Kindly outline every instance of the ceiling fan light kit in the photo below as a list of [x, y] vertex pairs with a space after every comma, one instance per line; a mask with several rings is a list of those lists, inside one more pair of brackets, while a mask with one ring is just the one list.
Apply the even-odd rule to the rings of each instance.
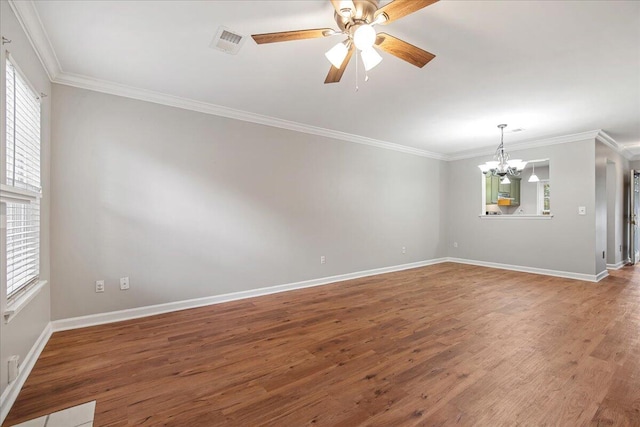
[[361, 51], [372, 47], [376, 39], [376, 32], [374, 28], [370, 25], [366, 24], [360, 24], [355, 26], [352, 38], [355, 45]]
[[355, 0], [351, 1], [335, 0], [330, 0], [335, 10], [334, 17], [339, 30], [326, 28], [259, 34], [251, 35], [258, 44], [326, 37], [338, 34], [347, 35], [347, 39], [334, 46], [324, 54], [332, 65], [324, 83], [335, 83], [340, 81], [355, 49], [360, 50], [360, 56], [367, 72], [376, 66], [382, 61], [382, 56], [374, 49], [379, 49], [421, 68], [434, 58], [433, 54], [385, 33], [377, 33], [374, 26], [379, 24], [383, 25], [415, 12], [439, 0], [395, 0], [380, 8], [378, 0]]
[[383, 58], [376, 52], [376, 50], [370, 47], [361, 51], [361, 58], [363, 62], [365, 70], [369, 71], [381, 62]]
[[329, 60], [334, 67], [339, 68], [346, 57], [350, 48], [350, 44], [349, 41], [344, 41], [338, 43], [325, 53], [326, 58]]

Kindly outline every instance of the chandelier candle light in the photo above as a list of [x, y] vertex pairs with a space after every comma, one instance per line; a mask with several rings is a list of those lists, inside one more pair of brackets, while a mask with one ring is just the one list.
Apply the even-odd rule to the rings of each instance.
[[527, 162], [520, 159], [509, 160], [509, 154], [505, 152], [503, 138], [504, 140], [504, 128], [508, 126], [505, 124], [499, 124], [498, 126], [501, 130], [501, 141], [494, 155], [494, 160], [478, 166], [484, 175], [501, 176], [501, 184], [510, 184], [509, 176], [519, 176], [522, 171], [526, 166]]

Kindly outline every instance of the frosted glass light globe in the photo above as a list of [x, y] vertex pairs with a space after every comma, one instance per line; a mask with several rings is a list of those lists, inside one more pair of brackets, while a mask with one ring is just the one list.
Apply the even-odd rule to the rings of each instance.
[[370, 70], [376, 66], [382, 61], [382, 57], [377, 53], [373, 47], [368, 47], [370, 48], [365, 49], [360, 52], [363, 63], [366, 71]]
[[376, 39], [376, 34], [375, 30], [372, 26], [367, 24], [363, 24], [358, 27], [355, 31], [353, 36], [353, 40], [356, 47], [361, 51], [366, 49], [372, 47]]
[[348, 49], [344, 43], [342, 42], [335, 45], [335, 46], [325, 53], [326, 58], [330, 61], [335, 68], [340, 68], [342, 64], [348, 53]]

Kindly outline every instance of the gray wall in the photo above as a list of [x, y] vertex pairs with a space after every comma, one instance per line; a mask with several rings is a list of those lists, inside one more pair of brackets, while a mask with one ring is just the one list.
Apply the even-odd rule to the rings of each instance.
[[[47, 285], [10, 323], [5, 324], [4, 320], [0, 321], [0, 393], [6, 389], [8, 377], [7, 368], [8, 358], [13, 355], [19, 355], [22, 362], [50, 320], [50, 289]], [[2, 91], [4, 94], [5, 58], [5, 50], [9, 51], [31, 84], [38, 90], [51, 95], [51, 85], [43, 68], [8, 3], [4, 0], [0, 2], [0, 34], [13, 41], [3, 46], [0, 55], [0, 73], [2, 84]], [[50, 106], [48, 97], [43, 100], [41, 121], [42, 145], [41, 159], [43, 195], [41, 202], [41, 230], [40, 277], [44, 280], [50, 279], [49, 239], [49, 218], [51, 194], [49, 182], [50, 160]], [[5, 139], [5, 104], [3, 100], [0, 104], [1, 130], [1, 138]], [[3, 284], [0, 293], [0, 306], [6, 307], [6, 276], [2, 274]], [[6, 176], [4, 163], [0, 167], [0, 176]], [[4, 204], [0, 204], [3, 217], [6, 213]]]
[[[628, 203], [630, 162], [608, 146], [598, 141], [596, 145], [596, 200], [598, 217], [596, 227], [596, 235], [597, 245], [596, 260], [599, 271], [604, 271], [606, 263], [615, 264], [625, 261], [628, 257], [627, 238], [628, 229], [627, 218]], [[602, 251], [605, 251], [605, 259], [602, 258]]]
[[[446, 256], [442, 211], [446, 192], [441, 185], [448, 166], [445, 162], [373, 147], [315, 136], [54, 84], [53, 95], [52, 191], [55, 195], [52, 206], [52, 318], [59, 319], [264, 287], [437, 258]], [[123, 276], [130, 276], [131, 290], [120, 292], [116, 281]], [[94, 293], [94, 280], [106, 279], [106, 293]], [[326, 265], [319, 264], [321, 255], [326, 256]]]
[[617, 175], [617, 171], [620, 166], [607, 158], [606, 165], [606, 192], [607, 214], [606, 219], [607, 223], [606, 227], [607, 239], [606, 260], [607, 264], [616, 264], [616, 252], [618, 252], [621, 259], [622, 253], [622, 247], [620, 246], [616, 249], [616, 210], [617, 185], [616, 181]]
[[[594, 140], [581, 141], [512, 152], [512, 156], [525, 159], [549, 158], [549, 176], [551, 187], [551, 210], [554, 216], [551, 220], [525, 219], [480, 219], [482, 200], [481, 194], [482, 174], [476, 166], [492, 158], [491, 156], [479, 157], [450, 162], [448, 188], [450, 212], [447, 225], [449, 230], [448, 254], [457, 258], [547, 269], [592, 275], [597, 273], [594, 262], [595, 242], [594, 228], [595, 224], [595, 157]], [[586, 206], [587, 215], [581, 216], [577, 214], [578, 206]], [[458, 248], [453, 247], [454, 242], [458, 242]]]

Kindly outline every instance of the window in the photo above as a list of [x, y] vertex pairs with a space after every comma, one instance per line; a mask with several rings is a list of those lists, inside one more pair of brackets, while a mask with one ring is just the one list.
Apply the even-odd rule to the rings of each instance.
[[546, 215], [550, 215], [550, 187], [549, 180], [540, 180], [538, 183], [538, 214]]
[[5, 183], [2, 187], [2, 200], [6, 205], [6, 254], [6, 285], [7, 297], [11, 297], [31, 284], [37, 282], [39, 277], [40, 229], [40, 196], [41, 192], [40, 171], [40, 150], [41, 146], [40, 119], [40, 101], [38, 96], [9, 57], [6, 61], [6, 127], [5, 131], [6, 151], [6, 170]]

